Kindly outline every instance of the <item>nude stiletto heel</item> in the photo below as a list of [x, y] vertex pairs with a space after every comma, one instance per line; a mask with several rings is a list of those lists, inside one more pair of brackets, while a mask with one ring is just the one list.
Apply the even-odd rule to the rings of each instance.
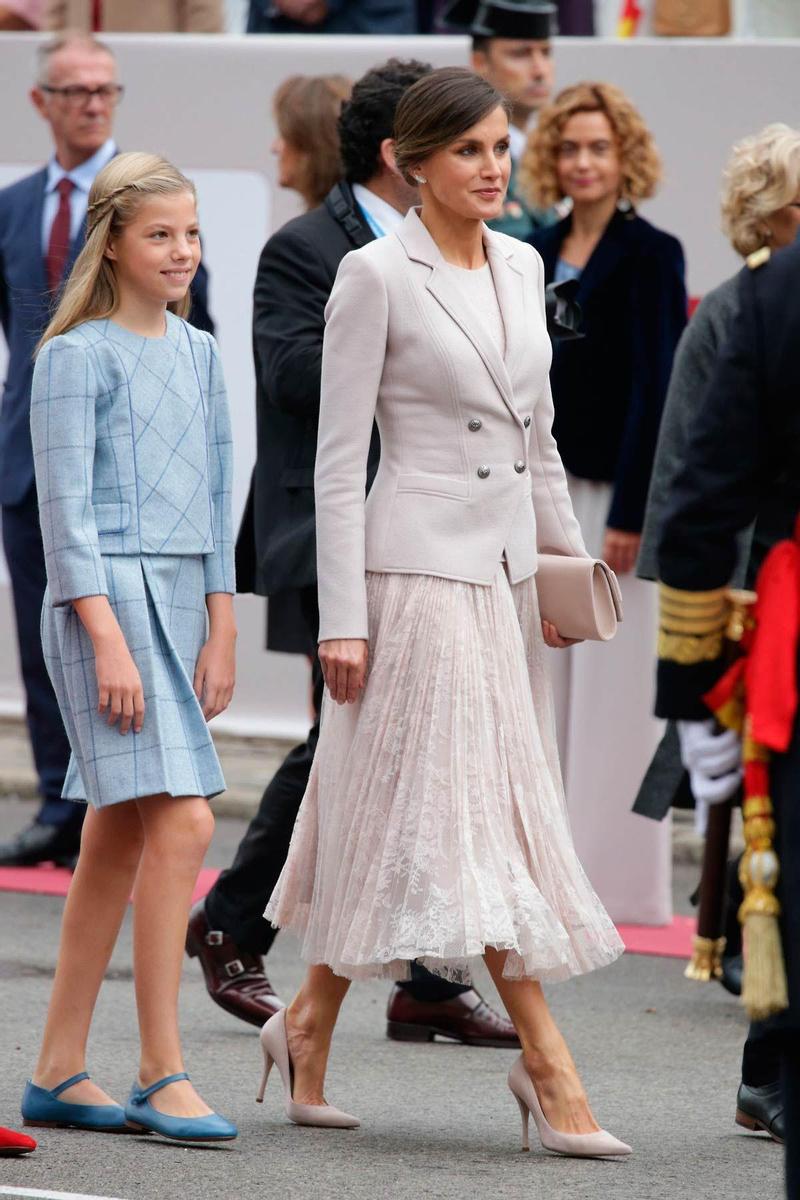
[[277, 1066], [283, 1082], [285, 1110], [290, 1120], [299, 1125], [334, 1128], [356, 1128], [361, 1124], [358, 1118], [328, 1105], [308, 1105], [295, 1103], [292, 1097], [292, 1069], [286, 1029], [286, 1010], [282, 1009], [267, 1021], [261, 1030], [260, 1039], [264, 1055], [265, 1063], [261, 1086], [257, 1100], [262, 1101], [267, 1081], [274, 1062]]
[[513, 1065], [508, 1077], [508, 1085], [517, 1100], [522, 1116], [522, 1150], [529, 1150], [528, 1129], [529, 1115], [533, 1116], [542, 1145], [551, 1152], [574, 1157], [623, 1157], [632, 1153], [631, 1147], [604, 1130], [583, 1134], [569, 1134], [556, 1131], [549, 1124], [545, 1117], [534, 1086], [520, 1056]]

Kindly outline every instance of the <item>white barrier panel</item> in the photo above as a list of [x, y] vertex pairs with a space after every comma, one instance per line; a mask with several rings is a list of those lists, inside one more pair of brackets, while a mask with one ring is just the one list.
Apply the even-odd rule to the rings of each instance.
[[[217, 37], [184, 35], [175, 37], [111, 36], [127, 93], [118, 113], [116, 135], [121, 148], [160, 151], [197, 180], [206, 260], [211, 276], [211, 300], [231, 398], [236, 448], [235, 509], [237, 518], [243, 504], [254, 456], [254, 392], [250, 327], [252, 286], [259, 253], [267, 235], [299, 210], [276, 186], [269, 148], [274, 134], [270, 99], [278, 83], [289, 74], [339, 72], [355, 77], [393, 54], [449, 66], [468, 62], [468, 40], [460, 37], [410, 38], [293, 36]], [[588, 78], [614, 82], [630, 94], [654, 132], [665, 163], [665, 181], [657, 197], [642, 208], [645, 216], [681, 238], [687, 253], [690, 292], [699, 295], [736, 269], [738, 261], [719, 232], [718, 201], [721, 171], [733, 141], [776, 119], [800, 125], [800, 78], [797, 71], [798, 42], [765, 42], [562, 39], [555, 47], [558, 86]], [[216, 723], [244, 732], [295, 735], [306, 729], [308, 709], [308, 669], [300, 657], [263, 653], [264, 604], [253, 597], [239, 597], [239, 682], [232, 710]], [[0, 35], [0, 186], [38, 167], [50, 153], [47, 128], [26, 99], [34, 71], [35, 35]], [[9, 592], [4, 581], [0, 583], [0, 711], [21, 710]]]

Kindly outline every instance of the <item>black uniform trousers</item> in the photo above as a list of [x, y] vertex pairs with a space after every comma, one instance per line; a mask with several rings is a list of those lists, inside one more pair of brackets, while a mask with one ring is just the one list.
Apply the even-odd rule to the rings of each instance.
[[10, 576], [15, 612], [21, 674], [26, 695], [26, 717], [42, 801], [36, 820], [40, 822], [64, 827], [73, 824], [79, 830], [87, 807], [62, 798], [62, 789], [70, 754], [70, 748], [54, 691], [45, 664], [41, 641], [40, 622], [46, 582], [45, 560], [40, 528], [36, 489], [33, 485], [19, 505], [2, 507], [2, 528], [3, 546]]
[[787, 1134], [786, 1151], [787, 1194], [792, 1200], [800, 1199], [800, 720], [795, 726], [792, 742], [788, 752], [774, 757], [771, 772], [771, 785], [777, 825], [776, 847], [779, 855], [781, 871], [778, 892], [782, 908], [782, 932], [788, 979], [790, 1008], [770, 1023], [779, 1033]]
[[[306, 741], [290, 752], [264, 791], [258, 808], [239, 846], [232, 866], [223, 872], [206, 898], [206, 914], [211, 927], [223, 930], [243, 949], [258, 954], [267, 954], [278, 932], [264, 919], [263, 913], [285, 863], [297, 814], [306, 790], [319, 735], [324, 683], [320, 662], [316, 654], [312, 661], [313, 704], [315, 719]], [[411, 980], [400, 984], [420, 1001], [437, 1001], [449, 999], [470, 989], [441, 979], [414, 963]], [[318, 616], [316, 588], [296, 592], [303, 616], [313, 635], [313, 645], [317, 642]]]

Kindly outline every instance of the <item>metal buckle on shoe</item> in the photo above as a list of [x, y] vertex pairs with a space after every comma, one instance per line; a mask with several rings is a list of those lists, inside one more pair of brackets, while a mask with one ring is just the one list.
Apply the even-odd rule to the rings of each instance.
[[225, 971], [228, 976], [232, 978], [244, 973], [245, 969], [243, 964], [240, 959], [235, 959], [225, 964]]
[[222, 944], [225, 936], [223, 931], [219, 930], [209, 930], [206, 934], [204, 939], [207, 945], [212, 946], [218, 946]]

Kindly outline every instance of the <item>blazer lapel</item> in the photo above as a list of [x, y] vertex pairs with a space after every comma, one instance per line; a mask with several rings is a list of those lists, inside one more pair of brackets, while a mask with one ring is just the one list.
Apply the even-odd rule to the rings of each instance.
[[515, 366], [521, 349], [527, 344], [522, 331], [528, 328], [525, 307], [525, 291], [523, 274], [514, 261], [514, 249], [508, 250], [505, 243], [492, 230], [487, 230], [485, 240], [487, 254], [505, 331], [505, 366], [509, 381], [513, 379]]
[[[458, 288], [452, 273], [445, 270], [445, 261], [432, 238], [418, 217], [416, 210], [412, 209], [397, 234], [410, 258], [431, 267], [425, 286], [441, 306], [456, 323], [477, 350], [507, 407], [518, 422], [520, 418], [515, 409], [511, 379], [499, 348], [481, 325], [478, 316], [465, 301]], [[499, 257], [506, 266], [502, 251], [498, 251], [497, 242], [489, 233], [487, 248], [491, 247], [491, 270], [495, 278], [495, 260]], [[509, 336], [510, 317], [504, 307], [498, 288], [498, 298], [506, 328], [506, 336]], [[497, 274], [503, 274], [499, 268]]]
[[31, 178], [31, 191], [25, 220], [20, 223], [20, 239], [23, 244], [23, 253], [26, 260], [30, 265], [30, 286], [38, 293], [46, 294], [48, 290], [45, 267], [45, 257], [42, 241], [42, 224], [47, 170], [43, 169]]

